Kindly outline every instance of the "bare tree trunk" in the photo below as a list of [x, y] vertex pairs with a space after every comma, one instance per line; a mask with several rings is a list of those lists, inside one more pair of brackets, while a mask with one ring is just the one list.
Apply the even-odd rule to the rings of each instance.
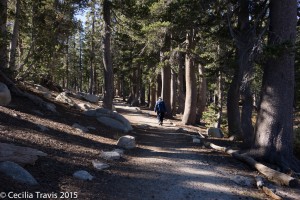
[[115, 93], [115, 97], [116, 96], [120, 97], [122, 92], [121, 91], [121, 81], [119, 76], [114, 77], [116, 78], [116, 86], [115, 91], [116, 89]]
[[103, 40], [103, 53], [104, 73], [104, 87], [105, 87], [103, 103], [103, 107], [112, 110], [114, 90], [113, 89], [113, 82], [114, 84], [113, 77], [113, 70], [111, 54], [110, 46], [111, 46], [110, 40], [111, 36], [111, 21], [110, 23], [111, 17], [111, 2], [108, 0], [104, 0], [103, 3], [103, 12], [104, 26], [105, 32]]
[[[161, 95], [165, 103], [167, 112], [165, 116], [169, 118], [172, 117], [171, 108], [171, 90], [170, 92], [171, 86], [171, 69], [169, 65], [170, 64], [168, 64], [164, 66], [161, 71], [162, 81], [162, 90]], [[161, 62], [164, 62], [164, 59], [162, 59]], [[161, 52], [162, 54], [164, 53], [162, 52]]]
[[91, 47], [90, 64], [90, 68], [89, 85], [89, 94], [93, 94], [95, 91], [94, 92], [95, 84], [95, 80], [94, 82], [95, 74], [94, 75], [95, 71], [94, 61], [95, 55], [94, 39], [95, 29], [95, 8], [94, 6], [96, 5], [93, 5], [93, 10], [92, 15], [93, 13], [92, 20], [92, 24]]
[[184, 87], [185, 87], [184, 82], [184, 77], [185, 59], [184, 53], [180, 52], [179, 53], [179, 67], [177, 80], [178, 82], [178, 106], [177, 113], [182, 114], [184, 113], [185, 98], [185, 94]]
[[7, 0], [0, 0], [0, 70], [7, 68], [7, 52], [8, 54], [7, 45], [7, 30], [6, 26], [7, 20]]
[[161, 70], [162, 84], [162, 89], [161, 96], [163, 99], [165, 103], [166, 108], [166, 112], [165, 116], [169, 118], [173, 117], [172, 116], [171, 109], [171, 68], [169, 62], [165, 62], [166, 60], [170, 58], [171, 57], [164, 54], [167, 54], [165, 53], [170, 51], [171, 36], [168, 34], [166, 34], [164, 40], [164, 45], [161, 50], [160, 55], [160, 62], [162, 63], [163, 67]]
[[79, 32], [79, 46], [80, 44], [79, 49], [79, 75], [78, 73], [79, 78], [78, 76], [79, 82], [79, 91], [82, 92], [83, 78], [83, 73], [82, 58], [82, 34], [80, 30]]
[[156, 85], [156, 100], [159, 98], [157, 97], [161, 97], [162, 89], [162, 82], [161, 73], [158, 73], [156, 79], [157, 84]]
[[207, 96], [206, 97], [207, 91], [207, 86], [205, 74], [205, 69], [203, 65], [199, 64], [198, 66], [199, 74], [198, 96], [197, 101], [196, 122], [199, 123], [200, 123], [201, 118], [206, 106], [206, 102]]
[[[255, 31], [256, 27], [251, 28], [249, 21], [249, 0], [239, 0], [240, 7], [238, 16], [239, 34], [235, 34], [231, 29], [232, 36], [236, 43], [237, 48], [238, 64], [237, 68], [235, 69], [235, 73], [228, 92], [227, 101], [227, 105], [228, 127], [230, 135], [234, 135], [238, 137], [243, 139], [245, 145], [251, 144], [250, 140], [253, 138], [253, 128], [251, 119], [252, 115], [252, 111], [253, 103], [251, 91], [250, 87], [251, 85], [251, 78], [252, 74], [253, 62], [251, 57], [254, 53], [255, 46], [258, 40]], [[240, 115], [240, 109], [239, 107], [240, 93], [243, 99], [242, 110], [242, 115]]]
[[153, 110], [156, 102], [156, 89], [155, 85], [156, 87], [155, 83], [156, 83], [155, 79], [152, 79], [149, 86], [150, 94], [149, 108], [152, 110]]
[[222, 72], [219, 72], [218, 78], [217, 81], [217, 93], [218, 101], [216, 107], [217, 105], [217, 123], [215, 127], [218, 128], [220, 128], [222, 120], [223, 103], [223, 89], [222, 91], [223, 81]]
[[66, 53], [66, 59], [65, 57], [66, 61], [65, 61], [66, 63], [66, 67], [65, 71], [66, 69], [65, 73], [66, 77], [65, 76], [66, 80], [66, 87], [68, 90], [70, 86], [69, 71], [69, 37], [67, 38]]
[[[261, 104], [257, 120], [255, 137], [252, 148], [254, 155], [266, 161], [277, 164], [285, 170], [291, 169], [300, 172], [300, 164], [299, 160], [295, 159], [293, 155], [293, 111], [294, 89], [294, 69], [295, 55], [290, 48], [294, 47], [296, 35], [297, 13], [297, 0], [291, 0], [281, 1], [271, 0], [270, 5], [270, 19], [269, 44], [274, 47], [283, 48], [281, 52], [275, 58], [271, 57], [267, 62], [264, 69]], [[289, 44], [289, 48], [285, 45]]]
[[184, 113], [182, 120], [183, 124], [195, 124], [196, 122], [196, 113], [197, 95], [196, 84], [195, 69], [192, 52], [190, 52], [194, 49], [195, 43], [194, 39], [195, 33], [194, 29], [193, 31], [188, 32], [186, 36], [186, 43], [187, 45], [186, 50], [187, 50], [185, 58], [185, 63], [186, 69], [185, 68], [186, 75], [185, 73], [186, 79], [186, 97]]
[[15, 19], [14, 24], [13, 31], [10, 48], [9, 64], [9, 68], [13, 70], [15, 70], [17, 69], [16, 62], [16, 53], [18, 44], [19, 30], [19, 26], [20, 8], [20, 0], [16, 0], [15, 13]]
[[171, 103], [171, 112], [172, 116], [175, 116], [176, 114], [176, 109], [177, 103], [176, 105], [177, 97], [177, 75], [175, 71], [173, 70], [175, 69], [171, 69], [171, 99], [170, 97]]

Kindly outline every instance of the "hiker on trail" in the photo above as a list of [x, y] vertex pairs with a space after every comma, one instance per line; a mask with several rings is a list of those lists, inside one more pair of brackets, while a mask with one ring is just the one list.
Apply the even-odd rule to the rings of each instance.
[[159, 125], [162, 125], [163, 124], [163, 120], [166, 110], [165, 104], [162, 98], [160, 97], [159, 97], [157, 102], [156, 103], [154, 110], [157, 114], [157, 118], [158, 118]]

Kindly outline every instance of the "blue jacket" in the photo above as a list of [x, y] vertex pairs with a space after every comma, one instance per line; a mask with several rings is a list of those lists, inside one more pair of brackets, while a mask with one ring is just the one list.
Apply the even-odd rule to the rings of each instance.
[[158, 100], [156, 103], [155, 108], [154, 106], [154, 111], [157, 112], [166, 112], [166, 109], [165, 104], [163, 100]]

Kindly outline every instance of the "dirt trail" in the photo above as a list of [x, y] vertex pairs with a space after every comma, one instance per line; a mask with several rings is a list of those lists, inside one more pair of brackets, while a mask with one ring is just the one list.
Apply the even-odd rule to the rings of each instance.
[[[197, 200], [216, 199], [220, 200], [245, 199], [269, 199], [266, 195], [257, 189], [255, 185], [243, 186], [238, 178], [245, 180], [253, 180], [257, 173], [244, 164], [227, 155], [202, 147], [198, 144], [192, 143], [191, 131], [186, 132], [178, 128], [187, 128], [180, 125], [176, 120], [166, 121], [162, 127], [158, 125], [154, 112], [146, 110], [141, 111], [137, 108], [128, 107], [121, 103], [117, 105], [117, 111], [123, 115], [132, 123], [134, 130], [131, 134], [136, 137], [137, 148], [125, 151], [124, 157], [119, 160], [107, 161], [101, 160], [99, 156], [101, 152], [117, 148], [116, 143], [121, 133], [103, 126], [95, 119], [87, 117], [76, 109], [63, 105], [56, 104], [58, 113], [45, 112], [41, 117], [34, 111], [38, 109], [29, 99], [15, 98], [10, 107], [0, 107], [0, 142], [10, 143], [35, 148], [48, 154], [48, 156], [39, 158], [34, 166], [29, 165], [24, 167], [39, 181], [39, 186], [31, 187], [16, 182], [0, 173], [0, 183], [0, 192], [13, 192], [21, 194], [27, 191], [32, 193], [41, 192], [48, 194], [58, 194], [62, 192], [79, 194], [77, 199], [86, 200], [148, 200], [152, 199], [165, 200]], [[280, 195], [285, 199], [299, 199], [300, 193], [298, 189], [281, 188]], [[91, 181], [76, 180], [72, 175], [76, 170], [85, 170], [91, 173], [95, 178]], [[92, 164], [93, 160], [98, 160], [109, 163], [110, 167], [104, 170], [96, 170]], [[90, 126], [96, 128], [86, 133], [76, 130], [72, 126], [75, 122], [85, 126]], [[42, 131], [38, 125], [42, 125], [48, 128], [48, 131]], [[239, 181], [239, 185], [234, 182], [234, 178]], [[224, 140], [215, 141], [224, 143]], [[48, 199], [58, 199], [56, 198], [44, 198]]]
[[[136, 137], [138, 148], [129, 152], [127, 160], [120, 170], [120, 175], [126, 173], [126, 178], [121, 178], [117, 184], [118, 192], [114, 198], [119, 199], [209, 199], [263, 199], [267, 197], [253, 187], [241, 187], [229, 179], [239, 174], [243, 176], [251, 175], [251, 171], [246, 169], [248, 168], [242, 164], [238, 163], [230, 157], [226, 157], [210, 150], [201, 148], [199, 145], [193, 144], [191, 135], [186, 133], [178, 132], [178, 127], [168, 120], [165, 121], [163, 126], [159, 126], [153, 112], [143, 113], [132, 113], [119, 108], [119, 110], [125, 117], [131, 121], [135, 128], [134, 134]], [[241, 171], [236, 171], [238, 167]]]

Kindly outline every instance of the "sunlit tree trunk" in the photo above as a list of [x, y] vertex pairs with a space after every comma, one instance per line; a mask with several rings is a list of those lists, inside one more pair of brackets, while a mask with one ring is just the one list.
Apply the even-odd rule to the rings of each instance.
[[195, 31], [193, 30], [189, 32], [188, 32], [186, 36], [186, 43], [187, 47], [186, 48], [185, 65], [186, 69], [185, 68], [186, 75], [185, 73], [186, 81], [186, 96], [184, 114], [182, 120], [183, 124], [195, 124], [196, 122], [196, 110], [197, 98], [196, 81], [195, 70], [195, 66], [193, 58], [192, 51], [194, 49], [195, 45]]
[[216, 128], [220, 128], [221, 126], [222, 119], [223, 107], [223, 91], [222, 89], [223, 85], [223, 81], [222, 72], [219, 72], [217, 80], [217, 99], [218, 99], [216, 103], [217, 109], [217, 122], [215, 126]]
[[207, 96], [207, 84], [205, 74], [205, 69], [203, 65], [199, 64], [198, 66], [199, 74], [198, 94], [197, 107], [196, 120], [197, 124], [198, 122], [199, 124], [202, 117], [202, 115], [205, 109]]
[[277, 0], [271, 0], [270, 5], [270, 16], [269, 45], [282, 49], [275, 57], [269, 58], [265, 66], [264, 71], [262, 87], [262, 94], [261, 103], [256, 125], [255, 139], [252, 144], [253, 155], [266, 161], [277, 164], [285, 170], [291, 169], [300, 172], [300, 162], [293, 157], [293, 111], [294, 89], [294, 73], [295, 55], [292, 50], [295, 43], [297, 18], [297, 0], [291, 0], [281, 1]]

